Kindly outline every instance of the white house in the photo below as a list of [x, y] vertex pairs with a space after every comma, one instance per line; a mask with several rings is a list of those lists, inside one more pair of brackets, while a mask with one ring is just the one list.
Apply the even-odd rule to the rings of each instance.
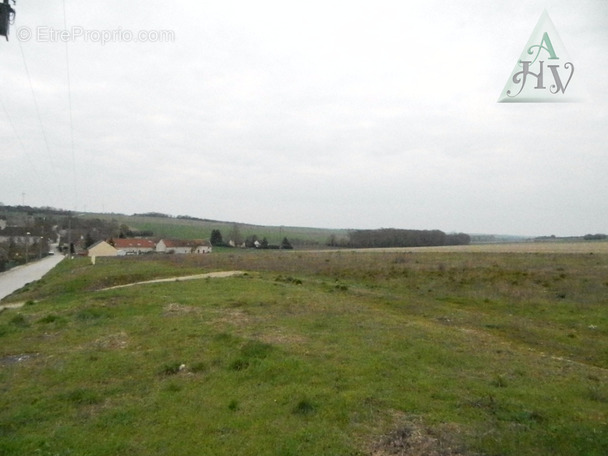
[[199, 241], [194, 241], [196, 242], [196, 246], [193, 251], [193, 253], [204, 254], [213, 252], [212, 251], [212, 246], [210, 242], [208, 241], [203, 240]]
[[212, 246], [208, 241], [200, 240], [188, 241], [184, 240], [162, 239], [156, 244], [156, 251], [160, 253], [186, 254], [195, 253], [210, 253], [212, 250]]

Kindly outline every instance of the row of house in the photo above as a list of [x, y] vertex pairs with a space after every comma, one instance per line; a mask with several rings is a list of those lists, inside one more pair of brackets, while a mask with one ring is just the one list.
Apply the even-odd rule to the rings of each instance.
[[188, 241], [182, 240], [162, 239], [157, 242], [149, 239], [137, 238], [120, 238], [107, 241], [99, 241], [88, 248], [88, 256], [92, 257], [99, 256], [113, 256], [136, 255], [151, 253], [186, 254], [203, 254], [212, 252], [212, 246], [208, 241], [202, 240], [198, 240]]
[[37, 243], [39, 239], [43, 238], [41, 230], [37, 228], [15, 227], [7, 227], [5, 221], [0, 220], [0, 226], [0, 243], [12, 241], [18, 244], [24, 245], [26, 244], [31, 245]]

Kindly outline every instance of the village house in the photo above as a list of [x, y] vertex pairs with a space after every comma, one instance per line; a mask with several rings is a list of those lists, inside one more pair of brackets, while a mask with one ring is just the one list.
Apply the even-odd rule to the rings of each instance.
[[156, 251], [156, 246], [154, 242], [150, 240], [146, 239], [138, 238], [117, 238], [110, 241], [109, 244], [113, 244], [114, 248], [118, 251], [118, 255], [136, 255], [148, 253]]
[[107, 242], [102, 240], [92, 245], [88, 248], [88, 256], [93, 257], [118, 256], [118, 250]]
[[156, 245], [156, 252], [161, 253], [186, 254], [195, 253], [201, 254], [202, 253], [211, 253], [212, 247], [208, 241], [202, 240], [192, 240], [192, 241], [168, 239], [161, 239]]
[[23, 227], [5, 227], [0, 230], [0, 242], [10, 242], [11, 240], [16, 243], [22, 245], [29, 244], [27, 245], [32, 245], [38, 242], [41, 237], [39, 233], [32, 229]]
[[192, 253], [202, 254], [211, 253], [212, 251], [212, 246], [210, 242], [208, 241], [202, 240], [198, 240], [200, 241], [195, 241], [196, 245], [194, 248]]

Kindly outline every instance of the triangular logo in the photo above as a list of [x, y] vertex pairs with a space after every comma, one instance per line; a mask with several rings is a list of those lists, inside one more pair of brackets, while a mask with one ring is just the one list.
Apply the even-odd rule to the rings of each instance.
[[542, 14], [508, 80], [497, 102], [566, 102], [577, 101], [576, 97], [572, 96], [572, 83], [575, 67], [566, 50], [546, 10]]

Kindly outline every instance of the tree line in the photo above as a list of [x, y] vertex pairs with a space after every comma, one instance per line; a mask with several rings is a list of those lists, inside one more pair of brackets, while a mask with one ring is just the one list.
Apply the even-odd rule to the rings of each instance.
[[608, 235], [600, 233], [596, 233], [598, 234], [587, 234], [583, 237], [585, 241], [586, 240], [604, 240], [608, 239]]
[[463, 233], [448, 234], [439, 230], [419, 230], [401, 229], [383, 228], [374, 230], [354, 230], [349, 233], [348, 242], [348, 247], [359, 248], [415, 247], [457, 245], [469, 245], [471, 241], [470, 235]]
[[230, 234], [230, 238], [228, 242], [224, 241], [223, 237], [219, 229], [213, 229], [210, 238], [210, 243], [215, 246], [231, 247], [240, 246], [247, 248], [268, 249], [294, 249], [288, 238], [284, 237], [280, 244], [270, 244], [265, 236], [261, 240], [256, 234], [248, 236], [243, 240], [237, 227], [234, 227]]

